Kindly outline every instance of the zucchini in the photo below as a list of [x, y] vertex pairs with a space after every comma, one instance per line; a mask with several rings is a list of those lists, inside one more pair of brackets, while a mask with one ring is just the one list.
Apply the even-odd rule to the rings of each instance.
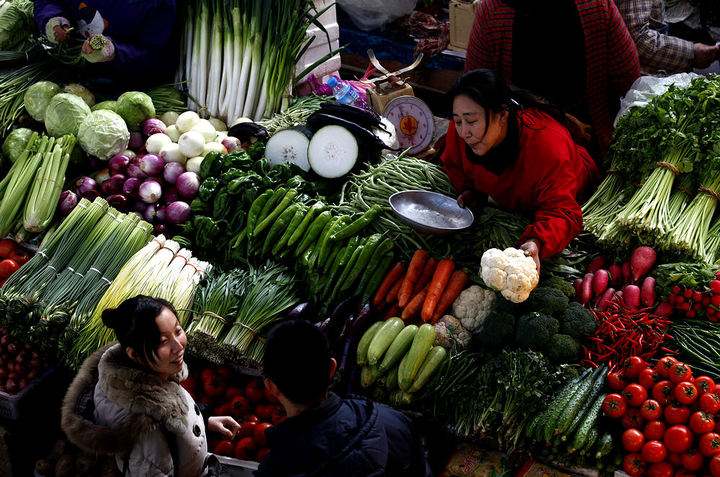
[[414, 337], [418, 329], [417, 325], [409, 325], [404, 327], [392, 342], [390, 346], [387, 350], [379, 367], [382, 372], [385, 372], [400, 361], [408, 351], [412, 343]]
[[368, 328], [361, 338], [358, 344], [356, 361], [359, 366], [361, 366], [367, 363], [367, 355], [368, 349], [373, 338], [379, 329], [383, 324], [383, 322], [376, 322]]
[[377, 365], [380, 360], [397, 336], [404, 329], [404, 324], [400, 318], [391, 318], [383, 323], [381, 327], [373, 338], [368, 349], [367, 358], [368, 363], [372, 366]]
[[393, 391], [399, 389], [398, 384], [398, 366], [394, 366], [388, 373], [385, 378], [385, 386], [389, 391]]
[[434, 346], [428, 354], [415, 379], [409, 391], [410, 393], [414, 393], [422, 389], [438, 368], [445, 359], [447, 355], [447, 352], [443, 346]]
[[435, 331], [433, 325], [426, 323], [421, 326], [416, 333], [409, 351], [403, 359], [399, 368], [398, 380], [400, 388], [405, 391], [410, 389], [416, 376], [426, 357], [432, 348], [435, 340]]
[[605, 395], [601, 394], [594, 402], [588, 414], [575, 435], [571, 445], [571, 451], [575, 451], [586, 448], [590, 434], [590, 430], [596, 428], [596, 425]]
[[368, 388], [376, 382], [380, 375], [379, 370], [374, 366], [364, 366], [361, 371], [361, 386], [364, 388]]
[[558, 420], [555, 433], [561, 435], [567, 432], [571, 425], [576, 415], [582, 410], [595, 394], [601, 390], [604, 384], [605, 367], [599, 367], [592, 375], [592, 379], [586, 380], [583, 384], [580, 391], [569, 403], [567, 407]]
[[412, 395], [401, 390], [397, 390], [391, 394], [390, 399], [391, 404], [396, 407], [402, 407], [407, 406], [411, 404], [413, 400], [413, 395]]
[[565, 409], [572, 398], [578, 391], [584, 381], [590, 379], [591, 373], [591, 369], [587, 368], [581, 376], [565, 385], [558, 393], [555, 399], [549, 403], [547, 417], [541, 436], [548, 445], [555, 434], [555, 427], [560, 415]]

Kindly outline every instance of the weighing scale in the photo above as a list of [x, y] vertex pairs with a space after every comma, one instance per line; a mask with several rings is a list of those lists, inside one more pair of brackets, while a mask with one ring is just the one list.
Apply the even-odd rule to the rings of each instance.
[[398, 141], [402, 150], [409, 149], [409, 154], [415, 155], [427, 149], [433, 141], [435, 124], [432, 112], [425, 102], [414, 96], [406, 96], [395, 97], [389, 102], [382, 113], [395, 127]]

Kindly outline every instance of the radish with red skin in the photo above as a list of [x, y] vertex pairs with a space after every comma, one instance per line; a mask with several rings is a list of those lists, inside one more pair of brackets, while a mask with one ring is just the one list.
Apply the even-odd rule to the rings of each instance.
[[616, 287], [622, 284], [623, 273], [621, 264], [617, 263], [613, 263], [609, 268], [608, 271], [610, 275], [611, 286]]
[[621, 284], [625, 284], [632, 283], [632, 273], [631, 269], [630, 264], [629, 262], [625, 262], [622, 264], [623, 276]]
[[656, 280], [652, 277], [646, 277], [642, 283], [641, 294], [641, 300], [642, 304], [646, 307], [652, 307], [655, 303], [655, 288]]
[[594, 273], [603, 268], [606, 262], [605, 257], [600, 255], [593, 258], [588, 265], [586, 273]]
[[583, 279], [579, 278], [578, 278], [573, 283], [576, 295], [576, 300], [581, 303], [582, 295], [582, 289]]
[[584, 278], [582, 283], [581, 290], [581, 298], [580, 303], [585, 305], [591, 300], [593, 296], [592, 291], [592, 287], [593, 273], [587, 273]]
[[604, 269], [601, 269], [596, 271], [593, 275], [592, 286], [593, 296], [600, 296], [607, 290], [609, 283], [609, 275], [608, 271]]
[[672, 315], [673, 311], [673, 307], [670, 303], [666, 302], [662, 302], [657, 308], [656, 307], [655, 314], [661, 317], [669, 317]]
[[626, 305], [630, 308], [638, 308], [640, 305], [640, 288], [635, 285], [628, 285], [623, 288], [623, 300]]
[[640, 246], [635, 249], [632, 254], [630, 260], [630, 264], [632, 275], [632, 281], [637, 282], [642, 277], [648, 274], [653, 267], [654, 267], [657, 256], [655, 250], [647, 246]]
[[720, 282], [719, 278], [714, 280], [710, 281], [710, 288], [714, 295], [715, 294], [720, 294]]
[[615, 294], [615, 289], [611, 288], [608, 288], [597, 303], [597, 308], [602, 311], [606, 310], [612, 302], [612, 299]]

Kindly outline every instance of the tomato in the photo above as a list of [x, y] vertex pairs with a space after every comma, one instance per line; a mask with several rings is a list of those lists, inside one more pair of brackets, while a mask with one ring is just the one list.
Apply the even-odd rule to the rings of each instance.
[[26, 263], [30, 260], [30, 255], [23, 250], [18, 249], [11, 253], [8, 258], [16, 262], [20, 267]]
[[712, 392], [713, 392], [720, 395], [720, 384], [716, 383], [715, 388]]
[[663, 462], [667, 456], [667, 451], [665, 447], [661, 442], [657, 441], [649, 441], [644, 444], [642, 448], [641, 456], [645, 462], [656, 463]]
[[676, 471], [674, 477], [696, 477], [696, 475], [695, 474], [682, 469], [681, 469], [677, 471]]
[[630, 378], [637, 378], [641, 372], [647, 365], [643, 359], [637, 356], [632, 356], [627, 358], [623, 364], [623, 372], [625, 377]]
[[239, 459], [248, 460], [253, 459], [255, 455], [256, 449], [255, 443], [251, 437], [242, 437], [236, 444], [234, 450], [234, 456]]
[[704, 456], [708, 457], [712, 457], [720, 454], [720, 434], [712, 432], [704, 435], [700, 437], [699, 443], [699, 447], [700, 451]]
[[247, 385], [245, 389], [245, 395], [251, 402], [256, 403], [262, 400], [263, 396], [263, 391], [260, 385], [257, 380], [251, 380]]
[[623, 448], [629, 452], [639, 452], [642, 448], [645, 442], [645, 438], [641, 432], [636, 429], [628, 429], [623, 432], [622, 437]]
[[652, 399], [648, 399], [641, 404], [640, 412], [643, 419], [647, 421], [653, 421], [659, 419], [662, 414], [662, 409], [658, 402]]
[[234, 397], [242, 394], [242, 392], [239, 388], [234, 386], [229, 386], [231, 387], [228, 387], [225, 394], [225, 398], [231, 401]]
[[677, 360], [670, 356], [665, 356], [659, 360], [655, 368], [659, 376], [667, 378], [669, 375], [671, 370], [677, 362]]
[[664, 415], [665, 421], [669, 424], [684, 424], [688, 422], [690, 414], [690, 409], [681, 405], [677, 403], [673, 402], [667, 406], [664, 410]]
[[622, 391], [628, 383], [625, 381], [623, 373], [618, 371], [608, 373], [607, 378], [608, 387], [613, 390], [618, 391]]
[[698, 391], [695, 385], [691, 382], [684, 381], [677, 384], [674, 389], [673, 393], [674, 397], [679, 403], [688, 405], [694, 402], [698, 397]]
[[644, 368], [640, 373], [638, 379], [639, 384], [644, 387], [649, 393], [656, 383], [660, 381], [660, 377], [656, 370], [652, 368]]
[[245, 416], [249, 411], [250, 406], [249, 402], [246, 397], [240, 395], [236, 395], [229, 401], [229, 411], [231, 415], [238, 416]]
[[650, 477], [672, 477], [673, 473], [673, 467], [669, 463], [665, 462], [653, 463], [648, 469], [647, 474]]
[[625, 387], [622, 394], [625, 398], [627, 402], [630, 406], [637, 407], [641, 406], [648, 396], [647, 390], [638, 384], [630, 384]]
[[645, 470], [645, 465], [642, 460], [640, 454], [629, 454], [624, 457], [623, 462], [623, 469], [629, 476], [634, 477], [638, 477], [643, 475]]
[[181, 386], [190, 394], [194, 397], [196, 396], [195, 391], [195, 390], [197, 383], [195, 379], [191, 376], [187, 377], [184, 381], [180, 382], [180, 387]]
[[245, 421], [245, 422], [240, 423], [240, 427], [237, 429], [236, 434], [239, 437], [252, 437], [256, 426], [256, 422]]
[[276, 395], [272, 393], [268, 387], [264, 387], [263, 392], [264, 397], [268, 402], [273, 403], [273, 404], [278, 402]]
[[15, 261], [11, 259], [5, 259], [0, 262], [0, 278], [5, 279], [9, 277], [19, 269], [19, 265]]
[[233, 442], [230, 440], [224, 440], [217, 443], [212, 451], [216, 454], [226, 456], [233, 456]]
[[697, 471], [702, 469], [704, 463], [704, 459], [701, 453], [696, 449], [691, 449], [682, 455], [682, 459], [681, 463], [684, 468], [689, 471]]
[[720, 394], [714, 392], [701, 395], [699, 399], [699, 406], [700, 410], [709, 414], [714, 415], [720, 412]]
[[8, 258], [17, 248], [16, 242], [10, 239], [2, 239], [0, 242], [0, 258]]
[[670, 452], [679, 453], [685, 452], [691, 447], [693, 438], [691, 431], [686, 426], [680, 425], [670, 427], [666, 432], [663, 439], [663, 443]]
[[258, 404], [255, 408], [255, 413], [261, 421], [270, 421], [273, 415], [274, 407], [272, 404]]
[[232, 377], [232, 372], [230, 368], [226, 366], [223, 366], [217, 369], [217, 375], [226, 382], [230, 381]]
[[650, 440], [661, 440], [665, 433], [665, 424], [660, 421], [653, 421], [646, 424], [643, 432], [645, 439]]
[[698, 390], [699, 394], [711, 393], [714, 392], [715, 382], [710, 377], [706, 376], [701, 376], [694, 379], [694, 383]]
[[659, 382], [653, 387], [652, 392], [652, 397], [662, 405], [666, 405], [672, 395], [673, 391], [673, 386], [671, 382], [667, 380], [664, 380]]
[[692, 381], [692, 372], [689, 366], [681, 362], [677, 362], [673, 367], [670, 372], [669, 377], [670, 381], [676, 384], [686, 381]]
[[264, 447], [260, 449], [259, 449], [256, 455], [256, 458], [258, 462], [260, 462], [264, 461], [267, 456], [270, 452], [270, 449]]
[[253, 437], [258, 446], [263, 447], [267, 445], [266, 434], [267, 429], [271, 428], [273, 425], [266, 423], [256, 424], [254, 432]]
[[640, 410], [637, 408], [629, 408], [624, 415], [621, 420], [622, 426], [626, 429], [636, 428], [637, 429], [642, 428], [643, 424], [643, 420], [640, 414]]
[[254, 414], [249, 416], [245, 419], [247, 423], [248, 422], [255, 423], [259, 421], [258, 417]]
[[715, 455], [709, 462], [709, 469], [712, 476], [713, 477], [720, 477], [720, 456]]
[[614, 394], [608, 394], [604, 399], [602, 406], [603, 413], [608, 416], [612, 418], [618, 418], [624, 415], [626, 411], [627, 407], [625, 400], [620, 394], [612, 393]]
[[670, 463], [675, 466], [681, 466], [682, 464], [682, 454], [674, 453], [669, 453], [667, 460]]
[[715, 429], [715, 422], [712, 416], [708, 414], [701, 412], [696, 412], [691, 415], [690, 420], [690, 428], [694, 433], [699, 435], [711, 432]]

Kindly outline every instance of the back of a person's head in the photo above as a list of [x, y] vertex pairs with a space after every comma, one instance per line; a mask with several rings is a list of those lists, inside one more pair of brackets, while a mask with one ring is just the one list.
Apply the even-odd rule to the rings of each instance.
[[300, 320], [293, 320], [280, 323], [269, 332], [267, 339], [264, 358], [264, 376], [273, 381], [286, 398], [296, 404], [308, 405], [317, 403], [326, 393], [330, 384], [330, 367], [331, 357], [328, 343], [324, 334], [313, 325], [306, 321]]

